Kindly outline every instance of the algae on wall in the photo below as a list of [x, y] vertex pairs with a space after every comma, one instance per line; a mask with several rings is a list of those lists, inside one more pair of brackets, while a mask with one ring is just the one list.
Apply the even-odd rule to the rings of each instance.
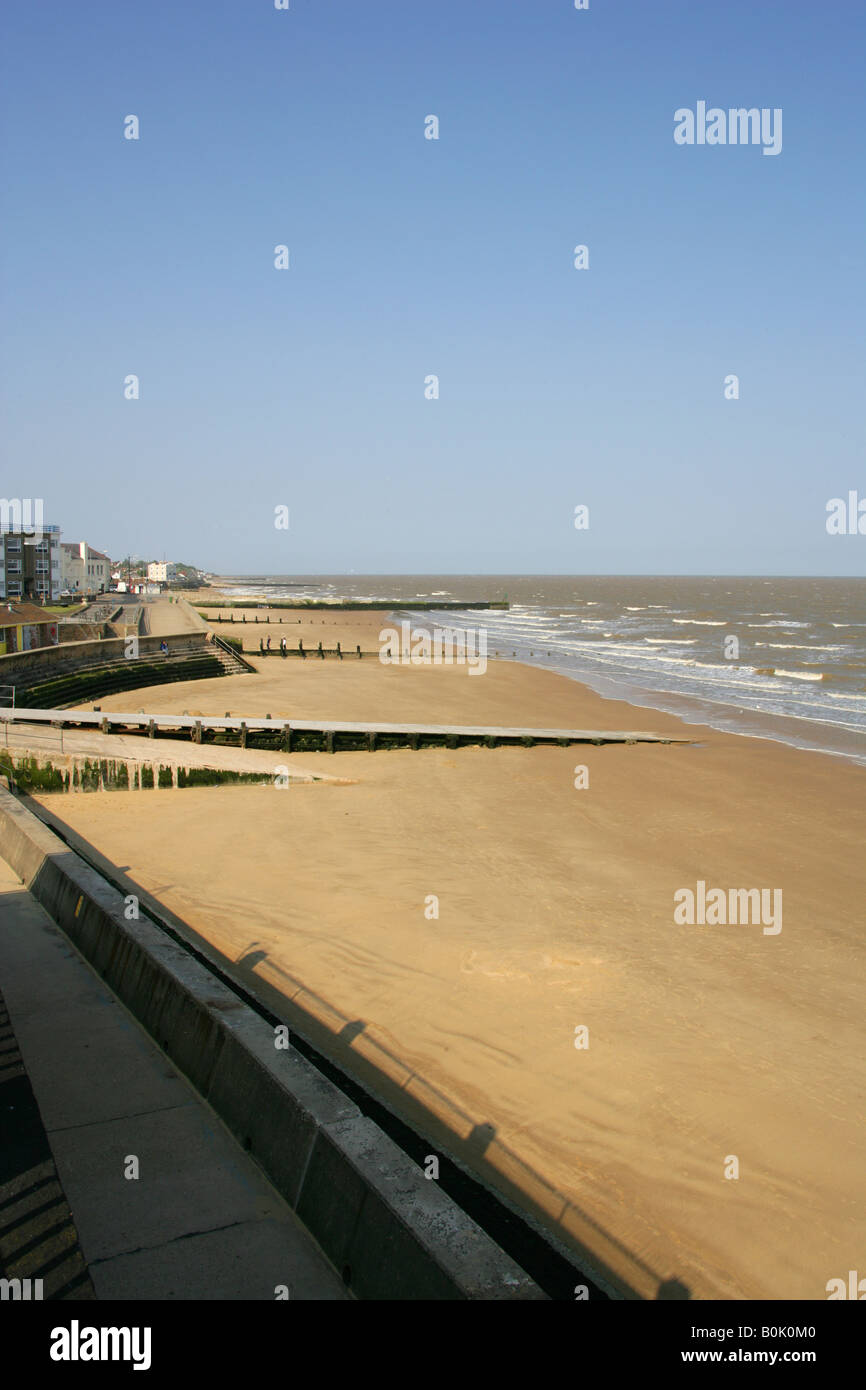
[[127, 790], [131, 784], [127, 761], [83, 758], [69, 759], [66, 767], [55, 767], [51, 760], [42, 761], [32, 754], [13, 755], [6, 750], [0, 758], [0, 769], [21, 792], [28, 793], [75, 792], [105, 790]]
[[202, 767], [180, 768], [178, 770], [177, 787], [188, 787], [239, 784], [270, 785], [274, 778], [266, 772], [243, 772], [227, 769], [217, 769]]
[[201, 767], [176, 767], [146, 763], [130, 765], [126, 760], [105, 759], [68, 756], [66, 766], [57, 767], [49, 760], [43, 761], [31, 754], [15, 754], [7, 749], [0, 753], [0, 774], [8, 777], [11, 786], [23, 793], [81, 792], [165, 788], [180, 788], [243, 784], [270, 784], [273, 779], [267, 772], [249, 772]]
[[55, 792], [68, 790], [67, 775], [63, 769], [55, 768], [51, 762], [41, 766], [36, 757], [25, 754], [16, 759], [7, 751], [0, 755], [0, 771], [9, 778], [10, 786], [15, 786], [22, 791]]

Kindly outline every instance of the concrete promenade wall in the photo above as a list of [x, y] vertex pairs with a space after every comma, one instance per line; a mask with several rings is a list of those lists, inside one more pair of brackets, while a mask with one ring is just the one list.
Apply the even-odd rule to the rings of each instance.
[[104, 634], [103, 630], [105, 625], [83, 621], [61, 620], [58, 625], [60, 640], [60, 644], [91, 642], [99, 640]]
[[544, 1300], [539, 1287], [351, 1101], [292, 1048], [276, 1049], [274, 1030], [195, 959], [147, 919], [125, 920], [124, 898], [7, 791], [0, 789], [0, 853], [107, 984], [202, 1094], [291, 1205], [358, 1298], [380, 1300]]
[[209, 625], [196, 608], [184, 597], [179, 594], [175, 596], [175, 601], [179, 609], [186, 615], [187, 619], [193, 628], [205, 632], [209, 631]]
[[[16, 684], [23, 681], [30, 683], [42, 676], [50, 677], [56, 668], [67, 665], [70, 661], [82, 666], [103, 662], [107, 664], [125, 659], [127, 637], [117, 637], [98, 640], [69, 642], [0, 656], [0, 684]], [[170, 651], [188, 649], [192, 651], [204, 650], [207, 645], [207, 631], [189, 631], [165, 637], [156, 636], [138, 636], [138, 656], [158, 655], [162, 640], [167, 641]]]

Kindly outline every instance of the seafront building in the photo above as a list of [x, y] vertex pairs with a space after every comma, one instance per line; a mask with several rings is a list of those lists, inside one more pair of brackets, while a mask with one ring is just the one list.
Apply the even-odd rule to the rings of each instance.
[[176, 563], [162, 561], [164, 562], [150, 562], [147, 566], [147, 578], [148, 584], [157, 584], [164, 585], [172, 583], [178, 576], [178, 567]]
[[59, 640], [59, 627], [57, 618], [33, 604], [8, 602], [0, 606], [0, 656], [57, 644]]
[[77, 543], [61, 543], [60, 549], [61, 559], [61, 591], [73, 593], [103, 593], [109, 588], [111, 577], [111, 559], [106, 555], [82, 541]]
[[0, 523], [0, 600], [16, 600], [25, 599], [35, 602], [48, 602], [59, 597], [61, 589], [60, 527], [41, 523], [37, 529], [29, 529], [5, 517]]

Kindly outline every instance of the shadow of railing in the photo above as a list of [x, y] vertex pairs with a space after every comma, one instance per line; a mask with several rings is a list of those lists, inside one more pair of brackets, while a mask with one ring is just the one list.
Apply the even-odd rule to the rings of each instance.
[[[96, 1297], [79, 1241], [74, 1220], [63, 1190], [37, 1102], [21, 1056], [4, 999], [0, 993], [0, 1280], [4, 1280], [2, 1299], [92, 1300]], [[30, 897], [23, 892], [4, 899], [13, 914], [19, 901]], [[12, 1293], [9, 1284], [19, 1285]]]
[[[339, 1008], [253, 944], [234, 961], [230, 979], [243, 981], [256, 999], [292, 1029], [292, 1010], [303, 1013], [302, 1023], [293, 1030], [316, 1049], [319, 1058], [349, 1077], [405, 1127], [418, 1126], [423, 1142], [442, 1143], [453, 1162], [476, 1173], [486, 1187], [500, 1193], [517, 1212], [530, 1215], [537, 1227], [566, 1247], [580, 1261], [584, 1271], [601, 1292], [607, 1284], [623, 1298], [646, 1297], [651, 1288], [660, 1299], [690, 1298], [689, 1289], [677, 1278], [665, 1278], [528, 1163], [497, 1135], [496, 1126], [468, 1112], [440, 1087], [409, 1066], [369, 1031], [369, 1021], [348, 1018]], [[257, 971], [263, 964], [285, 982], [285, 989], [276, 988]], [[366, 1052], [357, 1052], [351, 1044], [362, 1035]], [[301, 1003], [301, 994], [316, 1008], [316, 1013]], [[331, 1027], [322, 1024], [321, 1012], [334, 1021]], [[418, 1148], [403, 1136], [402, 1148]], [[623, 1264], [632, 1270], [632, 1279], [623, 1276]], [[574, 1297], [573, 1285], [564, 1296]], [[380, 1057], [379, 1066], [370, 1054]], [[618, 1257], [613, 1268], [610, 1256]]]

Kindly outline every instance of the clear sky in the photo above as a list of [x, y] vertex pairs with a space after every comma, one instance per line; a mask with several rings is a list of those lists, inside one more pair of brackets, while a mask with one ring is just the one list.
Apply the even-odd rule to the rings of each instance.
[[[269, 0], [5, 1], [2, 13], [2, 495], [45, 498], [45, 519], [111, 553], [173, 558], [231, 572], [467, 572], [863, 574], [866, 536], [828, 536], [826, 501], [866, 487], [864, 459], [864, 7], [859, 0], [593, 1], [585, 12], [565, 0], [295, 0], [282, 12]], [[755, 146], [675, 145], [674, 111], [697, 105], [783, 109], [783, 147], [776, 157]], [[125, 116], [140, 118], [140, 140], [124, 139]], [[575, 505], [589, 506], [589, 530], [574, 529]], [[289, 246], [290, 269], [274, 269], [276, 245]], [[589, 269], [574, 269], [575, 245], [589, 246]], [[140, 377], [140, 399], [123, 398], [127, 375]], [[289, 507], [289, 530], [274, 528], [274, 507]], [[425, 400], [425, 377], [439, 376], [439, 400]], [[739, 400], [724, 399], [727, 375], [739, 376]], [[439, 140], [423, 137], [428, 114], [439, 119]]]

